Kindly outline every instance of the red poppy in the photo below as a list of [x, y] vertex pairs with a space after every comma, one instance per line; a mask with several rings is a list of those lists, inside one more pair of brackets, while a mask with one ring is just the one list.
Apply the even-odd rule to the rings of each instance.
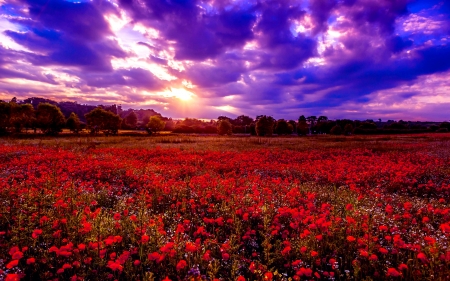
[[185, 260], [181, 260], [177, 263], [176, 268], [176, 270], [179, 271], [183, 269], [187, 266], [187, 264]]

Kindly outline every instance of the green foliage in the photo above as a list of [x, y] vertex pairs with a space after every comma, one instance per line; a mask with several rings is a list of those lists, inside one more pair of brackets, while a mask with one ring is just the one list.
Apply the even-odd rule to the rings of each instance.
[[79, 132], [81, 123], [77, 114], [73, 112], [72, 112], [68, 119], [67, 120], [66, 125], [69, 130], [75, 133], [77, 133]]
[[110, 134], [117, 135], [121, 124], [122, 120], [119, 116], [111, 112], [98, 107], [85, 115], [87, 121], [87, 125], [91, 132], [96, 134], [101, 131], [108, 135]]
[[275, 130], [278, 135], [288, 135], [292, 134], [293, 130], [293, 126], [283, 119], [281, 119], [277, 121], [276, 125]]
[[218, 134], [221, 135], [231, 135], [232, 133], [232, 124], [227, 120], [225, 119], [220, 121], [217, 127]]
[[39, 103], [36, 113], [36, 123], [38, 128], [40, 128], [43, 133], [49, 135], [55, 135], [61, 132], [66, 122], [65, 118], [60, 109], [56, 106], [51, 104], [45, 103]]
[[346, 124], [344, 128], [344, 134], [347, 135], [351, 135], [353, 130], [353, 126], [350, 124]]
[[19, 133], [21, 132], [23, 128], [29, 128], [32, 126], [33, 122], [35, 119], [35, 111], [31, 104], [22, 104], [10, 103], [11, 109], [11, 114], [9, 123], [14, 129], [15, 133]]
[[193, 118], [186, 118], [182, 121], [177, 123], [174, 128], [173, 131], [175, 133], [201, 133], [212, 134], [217, 133], [217, 125], [216, 123], [211, 121], [209, 122], [204, 122], [204, 121]]
[[342, 133], [342, 128], [338, 125], [336, 125], [331, 129], [330, 134], [335, 135], [341, 135]]
[[274, 119], [272, 117], [263, 115], [258, 120], [256, 124], [256, 132], [258, 136], [272, 136], [273, 132]]
[[138, 120], [137, 114], [133, 111], [132, 111], [125, 117], [124, 122], [127, 126], [133, 129], [136, 128]]
[[6, 133], [10, 123], [9, 124], [11, 113], [11, 107], [10, 103], [4, 102], [0, 102], [0, 134], [2, 134]]
[[304, 115], [301, 115], [299, 118], [297, 128], [297, 134], [300, 135], [307, 135], [309, 132], [309, 126], [306, 121], [306, 119]]
[[442, 128], [447, 128], [445, 129], [450, 130], [450, 122], [442, 122], [439, 127]]
[[151, 116], [147, 125], [148, 130], [152, 132], [158, 132], [163, 130], [165, 126], [166, 122], [162, 120], [159, 116], [155, 115], [156, 116]]

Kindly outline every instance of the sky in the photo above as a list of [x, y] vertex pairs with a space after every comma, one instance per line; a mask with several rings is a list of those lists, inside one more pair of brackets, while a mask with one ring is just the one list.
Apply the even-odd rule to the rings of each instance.
[[450, 1], [443, 0], [126, 0], [0, 0], [0, 99], [38, 97], [89, 104], [120, 104], [124, 108], [151, 108], [168, 117], [216, 118], [223, 115], [233, 117], [244, 114], [253, 117], [261, 114], [270, 115], [277, 119], [297, 119], [301, 115], [324, 115], [331, 119], [399, 119], [415, 121], [442, 121], [450, 119]]

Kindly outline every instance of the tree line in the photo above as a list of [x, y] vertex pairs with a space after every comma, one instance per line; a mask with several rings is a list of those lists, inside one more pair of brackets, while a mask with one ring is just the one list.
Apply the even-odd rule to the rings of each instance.
[[[49, 135], [57, 135], [65, 128], [76, 134], [85, 129], [86, 129], [92, 134], [104, 133], [106, 135], [117, 135], [120, 129], [136, 129], [138, 117], [136, 113], [132, 110], [124, 119], [110, 110], [105, 109], [101, 107], [96, 107], [84, 115], [83, 119], [87, 121], [83, 123], [77, 113], [73, 112], [66, 118], [59, 107], [54, 104], [44, 102], [37, 104], [36, 110], [31, 103], [19, 103], [15, 98], [8, 102], [0, 101], [0, 135], [26, 132], [31, 130], [36, 134], [38, 130], [44, 134]], [[164, 129], [165, 123], [162, 116], [158, 115], [148, 116], [144, 128], [150, 133]]]
[[294, 135], [324, 134], [341, 135], [364, 134], [389, 134], [429, 132], [448, 132], [450, 128], [450, 122], [443, 122], [439, 124], [433, 123], [397, 121], [389, 120], [385, 122], [370, 120], [363, 121], [346, 119], [336, 120], [330, 120], [325, 116], [307, 116], [302, 115], [296, 120], [275, 119], [271, 116], [259, 115], [254, 119], [245, 115], [232, 118], [225, 116], [219, 116], [216, 120], [204, 121], [193, 118], [186, 118], [180, 121], [175, 121], [169, 118], [164, 117], [152, 110], [131, 110], [123, 111], [115, 105], [105, 107], [101, 105], [97, 107], [90, 106], [90, 111], [85, 113], [81, 116], [75, 112], [71, 112], [68, 116], [64, 114], [55, 102], [35, 102], [37, 98], [32, 98], [31, 103], [25, 102], [19, 102], [14, 98], [9, 102], [0, 101], [0, 135], [25, 132], [30, 130], [35, 132], [39, 131], [47, 135], [55, 135], [59, 133], [65, 128], [76, 134], [86, 129], [91, 134], [117, 135], [120, 129], [137, 130], [145, 130], [150, 134], [156, 133], [160, 131], [169, 131], [176, 133], [218, 134], [222, 135], [241, 134], [248, 134], [261, 136], [284, 135]]

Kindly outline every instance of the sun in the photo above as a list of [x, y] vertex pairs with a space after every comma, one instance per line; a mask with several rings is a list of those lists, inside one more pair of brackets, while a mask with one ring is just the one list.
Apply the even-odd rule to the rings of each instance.
[[182, 88], [171, 88], [170, 91], [172, 96], [173, 96], [183, 101], [187, 101], [192, 100], [195, 95], [195, 94]]

